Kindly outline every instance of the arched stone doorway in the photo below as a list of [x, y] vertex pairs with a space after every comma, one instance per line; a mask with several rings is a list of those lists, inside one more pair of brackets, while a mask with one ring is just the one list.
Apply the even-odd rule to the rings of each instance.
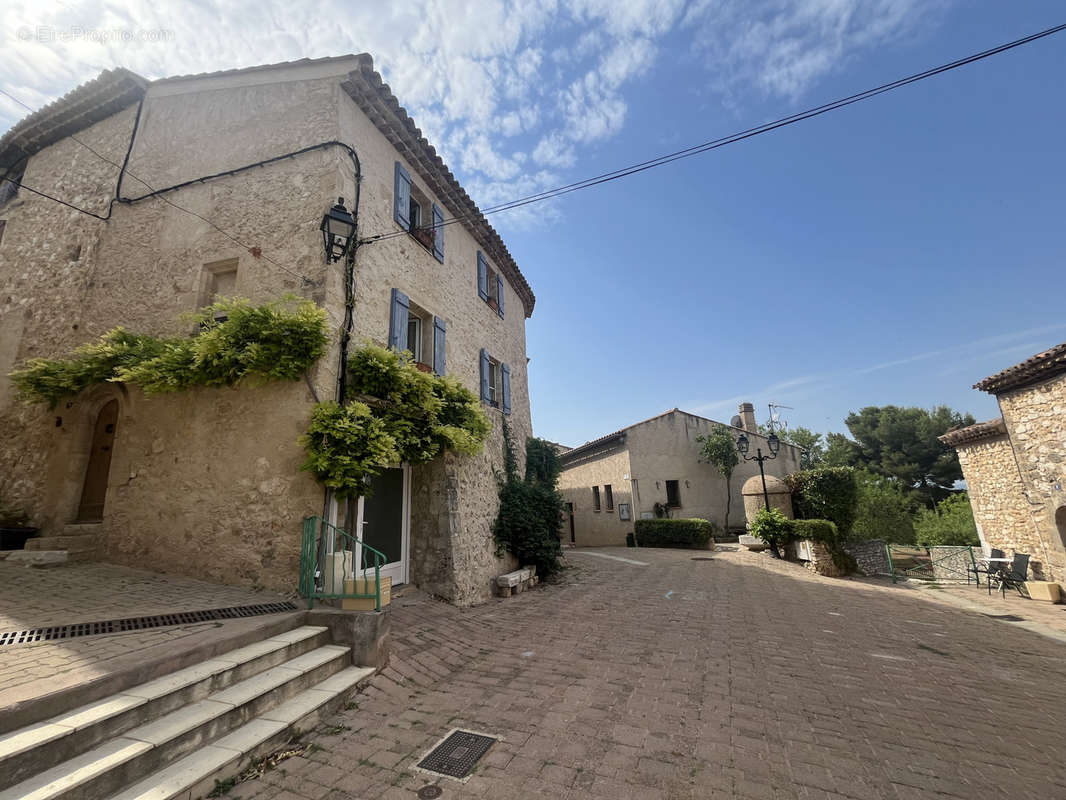
[[119, 403], [117, 399], [111, 399], [100, 408], [94, 426], [90, 452], [82, 486], [82, 490], [76, 520], [78, 522], [102, 522], [112, 454], [119, 412]]

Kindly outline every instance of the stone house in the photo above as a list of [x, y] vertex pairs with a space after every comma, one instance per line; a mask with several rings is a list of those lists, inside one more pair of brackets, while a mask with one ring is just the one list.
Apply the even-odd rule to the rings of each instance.
[[[717, 426], [727, 427], [735, 437], [745, 432], [751, 441], [751, 455], [759, 447], [768, 454], [765, 437], [759, 434], [752, 404], [743, 403], [733, 425], [726, 425], [676, 408], [560, 453], [562, 468], [559, 486], [566, 502], [566, 518], [560, 531], [563, 542], [581, 546], [622, 546], [636, 519], [654, 516], [656, 504], [668, 506], [673, 517], [705, 518], [724, 530], [744, 528], [746, 518], [741, 490], [746, 480], [759, 474], [758, 464], [741, 460], [729, 480], [729, 517], [726, 521], [727, 482], [714, 466], [699, 461], [700, 446], [695, 437], [711, 432]], [[778, 457], [765, 463], [766, 475], [781, 477], [800, 469], [800, 448], [782, 441]]]
[[[287, 591], [296, 588], [302, 518], [335, 513], [342, 528], [363, 519], [365, 539], [387, 552], [393, 583], [411, 582], [458, 605], [489, 598], [492, 577], [514, 565], [496, 557], [490, 528], [499, 504], [493, 471], [503, 464], [502, 422], [507, 416], [517, 443], [531, 434], [524, 327], [536, 299], [509, 251], [363, 54], [148, 81], [124, 69], [109, 70], [25, 119], [0, 138], [0, 174], [10, 176], [0, 210], [0, 494], [27, 509], [44, 536], [36, 546], [108, 561]], [[193, 333], [180, 316], [230, 294], [265, 303], [289, 292], [323, 306], [331, 322], [331, 348], [303, 381], [228, 389], [197, 389], [148, 399], [136, 387], [106, 383], [51, 409], [21, 403], [6, 376], [28, 358], [61, 356], [117, 326], [157, 336]], [[348, 277], [354, 282], [351, 347], [370, 341], [412, 351], [425, 368], [457, 377], [481, 399], [494, 427], [480, 457], [442, 456], [425, 466], [396, 465], [378, 479], [372, 502], [337, 511], [320, 485], [300, 468], [305, 456], [299, 444], [315, 401], [337, 397]], [[360, 240], [351, 271], [326, 259], [320, 221], [339, 196], [354, 210]], [[425, 226], [456, 219], [426, 236]]]
[[1030, 569], [1035, 578], [1066, 584], [1066, 452], [1066, 342], [978, 382], [974, 387], [996, 396], [1002, 417], [946, 433], [940, 440], [956, 449], [967, 485], [977, 527], [983, 546], [1030, 554]]

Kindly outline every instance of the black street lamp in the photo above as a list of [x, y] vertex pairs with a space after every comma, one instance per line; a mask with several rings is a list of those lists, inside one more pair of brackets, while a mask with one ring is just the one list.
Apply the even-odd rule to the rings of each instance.
[[330, 262], [340, 261], [348, 252], [353, 240], [356, 225], [354, 217], [345, 207], [343, 198], [339, 196], [337, 204], [328, 210], [322, 220], [320, 227], [322, 233], [326, 259]]
[[[771, 455], [762, 455], [761, 448], [757, 447], [755, 456], [748, 456], [750, 445], [746, 435], [742, 433], [736, 441], [736, 446], [739, 453], [746, 461], [756, 461], [759, 466], [764, 498], [765, 509], [770, 512], [770, 507], [763, 463], [776, 458], [780, 447], [780, 440], [772, 431], [767, 440], [767, 445]], [[774, 541], [770, 541], [771, 554], [775, 558], [780, 558], [780, 554]]]

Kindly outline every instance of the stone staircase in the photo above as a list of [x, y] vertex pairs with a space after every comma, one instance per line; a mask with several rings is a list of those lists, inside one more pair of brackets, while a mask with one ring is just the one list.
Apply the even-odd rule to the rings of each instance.
[[90, 524], [81, 524], [71, 523], [63, 526], [61, 533], [55, 535], [34, 537], [27, 540], [25, 546], [26, 551], [62, 551], [67, 553], [66, 562], [92, 561], [96, 553], [98, 542], [98, 537], [96, 533], [97, 526]]
[[254, 759], [268, 754], [342, 704], [375, 669], [351, 665], [352, 649], [332, 644], [328, 627], [302, 625], [140, 684], [131, 685], [105, 698], [67, 710], [34, 724], [0, 734], [0, 800], [100, 800], [163, 800], [206, 796], [218, 781], [234, 776]]

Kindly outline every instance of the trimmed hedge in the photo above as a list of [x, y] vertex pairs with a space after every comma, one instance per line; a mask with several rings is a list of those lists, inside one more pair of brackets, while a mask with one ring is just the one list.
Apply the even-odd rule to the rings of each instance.
[[791, 521], [792, 539], [807, 539], [820, 542], [827, 545], [832, 549], [836, 548], [841, 542], [837, 525], [831, 521], [822, 519], [800, 519]]
[[858, 488], [854, 467], [824, 467], [800, 471], [787, 476], [785, 481], [792, 493], [793, 507], [798, 518], [809, 520], [829, 520], [836, 524], [841, 540], [846, 539], [850, 534], [858, 511]]
[[683, 519], [660, 518], [635, 520], [635, 536], [639, 547], [704, 547], [718, 528], [709, 521], [697, 518]]

